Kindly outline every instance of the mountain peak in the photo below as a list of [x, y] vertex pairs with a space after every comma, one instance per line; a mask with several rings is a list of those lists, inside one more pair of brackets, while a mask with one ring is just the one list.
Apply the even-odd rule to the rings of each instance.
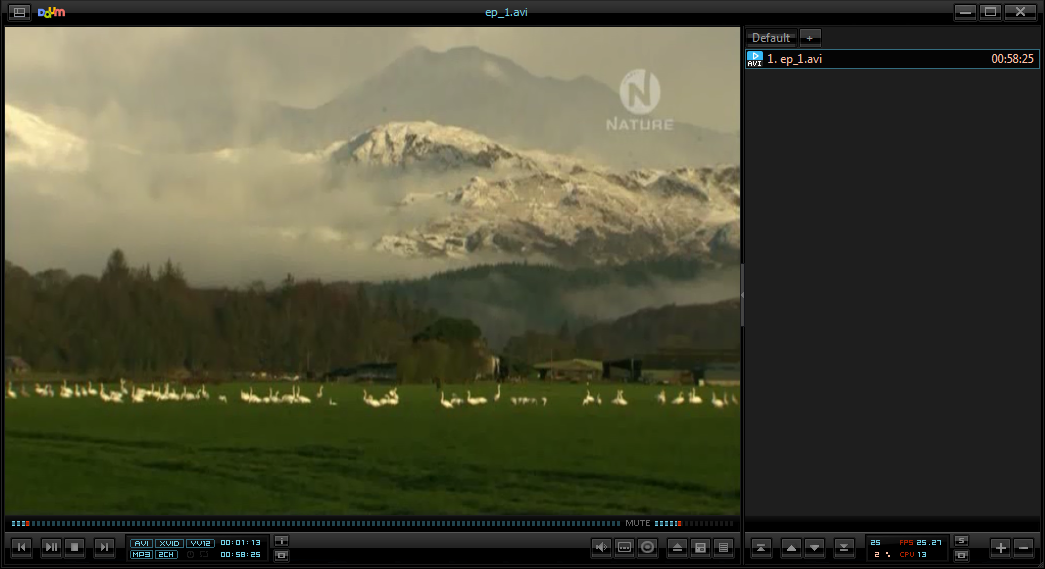
[[382, 124], [365, 131], [343, 145], [333, 156], [334, 162], [382, 166], [395, 166], [403, 168], [413, 165], [444, 170], [471, 166], [489, 168], [510, 161], [514, 166], [527, 167], [533, 165], [523, 155], [480, 134], [458, 127], [441, 125], [430, 121], [401, 121]]

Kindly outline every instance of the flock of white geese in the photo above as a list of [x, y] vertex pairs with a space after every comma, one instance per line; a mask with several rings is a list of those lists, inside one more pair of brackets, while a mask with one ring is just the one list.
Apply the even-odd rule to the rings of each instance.
[[[185, 386], [179, 391], [168, 383], [161, 389], [154, 384], [147, 388], [136, 386], [120, 378], [118, 389], [107, 389], [105, 383], [100, 383], [98, 389], [94, 387], [93, 382], [88, 382], [85, 387], [75, 383], [71, 389], [67, 381], [63, 380], [56, 397], [66, 399], [97, 398], [106, 403], [122, 404], [126, 401], [139, 404], [149, 399], [156, 401], [186, 401], [209, 400], [210, 396], [205, 385], [194, 391], [189, 391]], [[31, 396], [25, 385], [21, 385], [18, 394], [14, 391], [12, 383], [9, 381], [5, 394], [6, 399], [28, 398]], [[51, 384], [43, 385], [36, 383], [33, 390], [38, 397], [53, 398], [56, 394]], [[219, 395], [219, 401], [227, 402], [225, 396]]]
[[[102, 382], [96, 390], [92, 381], [85, 388], [76, 383], [71, 389], [64, 379], [59, 389], [58, 397], [65, 399], [96, 397], [106, 403], [123, 404], [126, 400], [139, 405], [147, 400], [177, 402], [210, 400], [211, 396], [204, 384], [192, 392], [182, 385], [180, 392], [168, 382], [160, 388], [153, 384], [148, 388], [138, 387], [121, 378], [118, 389], [108, 391]], [[313, 404], [312, 398], [301, 395], [300, 387], [295, 385], [289, 393], [281, 394], [279, 390], [269, 387], [267, 395], [261, 396], [255, 393], [253, 385], [246, 391], [240, 390], [240, 400], [248, 404]], [[441, 390], [439, 402], [442, 408], [451, 409], [463, 406], [479, 406], [488, 404], [489, 400], [483, 396], [474, 397], [469, 389], [464, 400], [454, 393], [448, 399]], [[400, 400], [396, 386], [379, 398], [363, 389], [363, 402], [366, 406], [374, 408], [398, 406]], [[693, 404], [699, 405], [704, 403], [695, 388], [691, 388], [688, 395], [682, 390], [669, 402], [673, 405]], [[719, 410], [732, 405], [740, 405], [735, 393], [724, 393], [722, 398], [713, 390], [710, 403]], [[517, 396], [508, 398], [512, 405], [548, 405], [548, 398], [544, 396], [539, 398]], [[15, 392], [12, 383], [8, 382], [5, 397], [11, 399], [32, 397], [24, 384]], [[600, 393], [592, 394], [590, 387], [582, 401], [583, 406], [604, 404]], [[55, 397], [53, 386], [36, 384], [33, 390], [38, 397]], [[626, 406], [630, 403], [624, 398], [624, 389], [617, 389], [615, 397], [608, 402], [616, 406]], [[665, 389], [656, 395], [656, 401], [663, 406], [669, 403]], [[503, 398], [499, 384], [492, 400], [495, 404]], [[315, 396], [317, 402], [325, 398], [321, 384]], [[217, 395], [217, 402], [228, 403], [226, 395]], [[326, 405], [337, 406], [337, 402], [328, 396]]]

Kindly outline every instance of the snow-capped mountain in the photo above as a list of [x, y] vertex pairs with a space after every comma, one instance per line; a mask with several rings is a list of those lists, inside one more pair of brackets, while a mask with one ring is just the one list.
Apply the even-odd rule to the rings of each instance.
[[[671, 131], [639, 132], [615, 132], [607, 129], [607, 121], [636, 118], [622, 106], [616, 84], [610, 86], [584, 75], [568, 80], [537, 76], [510, 59], [472, 47], [458, 47], [440, 53], [422, 48], [410, 49], [378, 73], [315, 109], [303, 109], [269, 105], [260, 114], [266, 116], [255, 132], [257, 139], [278, 140], [284, 147], [302, 151], [322, 147], [348, 134], [385, 123], [431, 121], [444, 125], [454, 125], [490, 136], [502, 142], [576, 156], [583, 154], [599, 162], [623, 168], [699, 166], [739, 162], [739, 137], [734, 133], [724, 133], [677, 121]], [[672, 119], [656, 111], [646, 119]], [[671, 85], [663, 85], [665, 97], [671, 96]]]
[[618, 172], [568, 157], [536, 151], [519, 150], [464, 129], [424, 123], [392, 123], [371, 129], [331, 153], [336, 168], [379, 167], [393, 172], [479, 170], [479, 174], [460, 187], [432, 193], [410, 193], [400, 201], [393, 215], [410, 213], [411, 208], [427, 205], [435, 200], [450, 206], [450, 213], [430, 220], [420, 227], [382, 237], [375, 246], [379, 250], [407, 257], [465, 257], [486, 252], [549, 258], [567, 264], [613, 264], [672, 255], [727, 258], [737, 255], [739, 247], [739, 169], [733, 165], [667, 170], [646, 169]]
[[[223, 149], [205, 153], [153, 154], [90, 141], [13, 106], [5, 104], [5, 166], [27, 168], [42, 172], [98, 174], [97, 169], [115, 172], [122, 181], [125, 169], [149, 173], [126, 186], [103, 184], [129, 193], [188, 184], [197, 186], [213, 178], [230, 197], [233, 183], [248, 201], [252, 192], [273, 200], [281, 165], [296, 168], [285, 175], [297, 182], [314, 178], [315, 186], [284, 198], [300, 205], [323, 193], [360, 191], [351, 174], [378, 174], [363, 185], [396, 201], [385, 224], [362, 239], [336, 224], [336, 212], [321, 211], [319, 216], [265, 213], [282, 238], [307, 241], [317, 246], [346, 243], [405, 258], [445, 258], [484, 261], [490, 256], [555, 261], [565, 265], [615, 264], [671, 256], [687, 256], [735, 263], [739, 257], [739, 169], [734, 165], [652, 169], [619, 170], [566, 155], [516, 147], [466, 129], [429, 122], [394, 122], [372, 127], [350, 139], [307, 152], [295, 152], [270, 146]], [[278, 177], [268, 189], [251, 186], [249, 180], [260, 181], [264, 171]], [[351, 207], [353, 196], [344, 194], [345, 200], [320, 202]], [[301, 224], [302, 217], [316, 219], [310, 224]], [[54, 187], [71, 189], [67, 181]], [[324, 180], [336, 182], [321, 188]]]

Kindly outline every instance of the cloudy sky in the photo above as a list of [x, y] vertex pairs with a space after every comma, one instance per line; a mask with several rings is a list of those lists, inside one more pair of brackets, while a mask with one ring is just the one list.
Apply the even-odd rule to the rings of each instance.
[[244, 100], [263, 99], [294, 106], [315, 107], [381, 69], [409, 48], [419, 45], [439, 51], [469, 44], [511, 59], [537, 75], [571, 79], [585, 73], [616, 89], [625, 72], [637, 68], [651, 69], [660, 79], [663, 95], [661, 111], [679, 121], [733, 133], [739, 126], [739, 31], [735, 28], [442, 28], [4, 28], [4, 75], [5, 102], [40, 110], [50, 105], [76, 108], [99, 117], [116, 107], [159, 112], [166, 104], [181, 108], [192, 102], [222, 97]]
[[[240, 101], [270, 101], [300, 107], [316, 107], [378, 72], [410, 48], [420, 46], [439, 51], [468, 44], [511, 59], [536, 75], [568, 79], [587, 74], [616, 90], [625, 72], [639, 67], [654, 71], [662, 86], [661, 110], [678, 121], [734, 133], [739, 127], [739, 31], [735, 28], [609, 28], [306, 28], [4, 28], [4, 101], [90, 140], [120, 142], [121, 136], [177, 131], [185, 120]], [[174, 156], [135, 156], [91, 150], [87, 167], [76, 168], [76, 158], [59, 170], [42, 167], [12, 169], [5, 155], [5, 258], [34, 271], [58, 266], [76, 273], [99, 273], [110, 250], [121, 246], [133, 264], [158, 263], [169, 257], [184, 264], [189, 278], [197, 283], [241, 285], [255, 279], [274, 281], [288, 272], [328, 280], [416, 276], [449, 267], [433, 262], [405, 262], [374, 254], [366, 248], [377, 237], [403, 228], [389, 226], [385, 212], [392, 197], [382, 188], [354, 187], [352, 193], [321, 192], [322, 172], [308, 166], [282, 164], [276, 155], [258, 154], [245, 163], [227, 164]], [[330, 238], [330, 227], [346, 232], [343, 240]], [[398, 184], [398, 193], [411, 190], [410, 184]]]

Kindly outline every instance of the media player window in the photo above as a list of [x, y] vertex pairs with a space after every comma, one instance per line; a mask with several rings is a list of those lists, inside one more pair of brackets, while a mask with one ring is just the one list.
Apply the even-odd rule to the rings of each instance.
[[[1041, 3], [994, 4], [766, 1], [553, 2], [497, 7], [471, 0], [443, 2], [336, 0], [271, 7], [227, 2], [128, 5], [118, 13], [101, 0], [70, 0], [56, 7], [4, 1], [4, 564], [88, 563], [481, 566], [981, 564], [1041, 565]], [[745, 306], [748, 275], [756, 296], [750, 316]]]

